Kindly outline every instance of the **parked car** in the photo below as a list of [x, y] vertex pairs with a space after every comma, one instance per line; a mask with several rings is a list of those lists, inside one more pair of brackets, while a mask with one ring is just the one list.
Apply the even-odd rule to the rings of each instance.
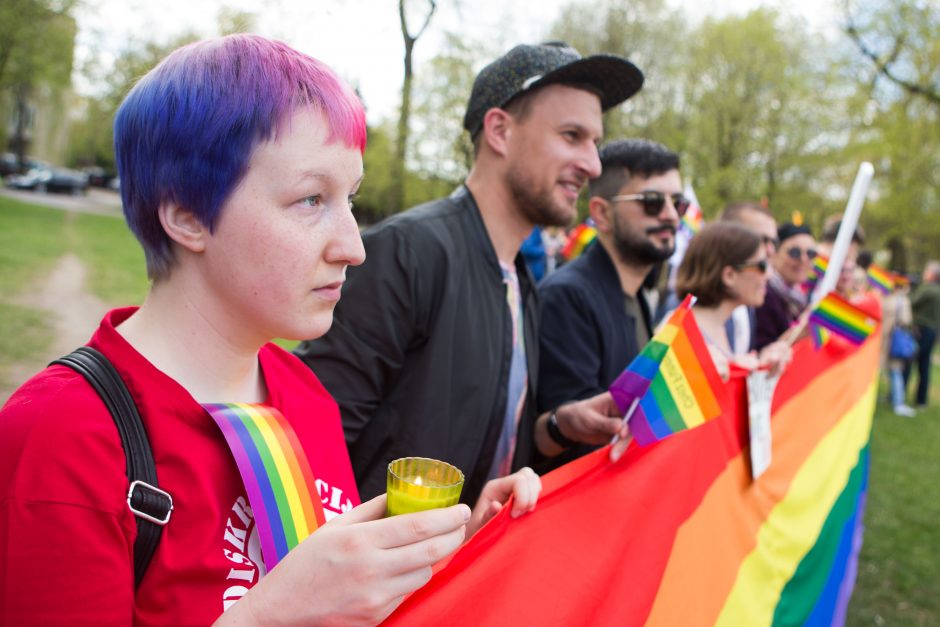
[[0, 176], [5, 177], [18, 172], [19, 168], [19, 164], [17, 156], [15, 154], [7, 152], [0, 155]]
[[89, 184], [90, 186], [108, 188], [110, 181], [114, 178], [113, 174], [107, 172], [104, 168], [97, 166], [88, 166], [81, 169], [87, 175]]
[[6, 185], [11, 188], [20, 189], [30, 189], [41, 193], [50, 192], [66, 192], [74, 195], [85, 194], [89, 185], [87, 174], [78, 171], [55, 167], [44, 164], [36, 164], [23, 175], [12, 175], [6, 178]]

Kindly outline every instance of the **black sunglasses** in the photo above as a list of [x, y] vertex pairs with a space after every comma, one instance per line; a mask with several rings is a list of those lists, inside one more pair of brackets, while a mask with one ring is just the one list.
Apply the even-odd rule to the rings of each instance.
[[795, 246], [789, 248], [785, 251], [788, 256], [795, 261], [799, 261], [805, 252], [807, 259], [811, 261], [815, 259], [819, 253], [814, 249], [807, 249], [805, 250]]
[[[658, 191], [645, 191], [640, 193], [615, 196], [609, 199], [610, 202], [628, 201], [638, 201], [642, 204], [645, 214], [651, 217], [659, 215], [662, 211], [665, 205], [667, 195]], [[690, 205], [690, 201], [681, 193], [676, 193], [668, 196], [671, 199], [679, 217], [683, 217]]]
[[743, 270], [749, 268], [756, 268], [761, 273], [766, 273], [769, 267], [769, 263], [767, 259], [762, 259], [757, 261], [751, 262], [746, 262], [734, 265], [733, 267], [739, 270]]

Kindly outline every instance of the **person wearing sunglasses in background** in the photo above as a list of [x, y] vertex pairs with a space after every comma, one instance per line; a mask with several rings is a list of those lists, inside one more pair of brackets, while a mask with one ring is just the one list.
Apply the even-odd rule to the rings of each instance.
[[781, 341], [769, 345], [759, 352], [739, 352], [734, 350], [725, 333], [725, 324], [735, 308], [741, 306], [758, 307], [765, 301], [770, 265], [767, 249], [758, 233], [744, 225], [731, 222], [719, 222], [707, 226], [691, 241], [677, 275], [676, 290], [680, 300], [690, 293], [697, 298], [692, 310], [719, 373], [725, 378], [729, 377], [731, 363], [749, 369], [767, 366], [774, 374], [788, 363], [792, 354], [789, 345]]
[[[865, 244], [866, 237], [864, 229], [859, 223], [852, 235], [834, 291], [845, 298], [852, 300], [859, 296], [856, 274], [858, 264], [857, 262], [861, 247]], [[818, 254], [828, 259], [830, 257], [841, 226], [841, 214], [836, 214], [828, 217], [824, 222], [821, 239], [818, 243], [817, 248]], [[811, 301], [815, 296], [812, 292], [809, 296]], [[820, 286], [821, 282], [816, 282], [816, 288]]]
[[779, 249], [770, 259], [774, 271], [768, 281], [767, 293], [763, 304], [756, 309], [756, 346], [758, 350], [778, 340], [797, 319], [807, 305], [807, 295], [803, 289], [803, 285], [817, 255], [816, 240], [807, 226], [787, 223], [778, 228]]
[[652, 328], [651, 313], [641, 287], [654, 265], [672, 256], [678, 222], [690, 204], [683, 196], [678, 155], [660, 144], [640, 139], [612, 141], [600, 149], [602, 174], [589, 182], [589, 211], [597, 230], [596, 243], [573, 261], [560, 268], [539, 285], [541, 325], [539, 336], [539, 372], [538, 411], [548, 413], [548, 419], [537, 425], [536, 442], [542, 442], [541, 453], [553, 456], [545, 465], [553, 468], [609, 442], [617, 422], [583, 420], [568, 403], [602, 393], [650, 340]]
[[[779, 244], [776, 220], [769, 209], [757, 201], [740, 201], [727, 204], [718, 221], [742, 224], [757, 233], [766, 252], [768, 259], [772, 259], [776, 253]], [[734, 352], [743, 354], [757, 349], [756, 340], [756, 308], [742, 305], [736, 308], [726, 323], [725, 331]]]

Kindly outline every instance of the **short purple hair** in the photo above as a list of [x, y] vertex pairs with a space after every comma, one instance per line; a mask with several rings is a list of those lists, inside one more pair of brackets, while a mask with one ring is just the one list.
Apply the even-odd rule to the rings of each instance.
[[173, 258], [170, 242], [160, 223], [157, 209], [165, 202], [173, 202], [193, 212], [210, 230], [215, 226], [221, 208], [243, 177], [256, 146], [273, 138], [296, 109], [312, 105], [322, 111], [330, 126], [329, 142], [339, 140], [361, 152], [366, 148], [366, 128], [364, 108], [355, 93], [326, 65], [283, 44], [254, 35], [240, 34], [192, 43], [173, 52], [136, 84], [117, 111], [114, 126], [115, 150], [126, 222], [144, 247], [149, 275], [154, 280], [167, 277]]

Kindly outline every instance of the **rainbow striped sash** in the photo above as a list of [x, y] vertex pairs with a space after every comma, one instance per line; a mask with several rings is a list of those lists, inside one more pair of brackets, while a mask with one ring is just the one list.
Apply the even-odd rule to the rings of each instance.
[[313, 475], [306, 455], [291, 425], [276, 408], [260, 404], [226, 403], [202, 405], [219, 426], [234, 457], [245, 486], [260, 536], [262, 555], [267, 571], [271, 570], [287, 553], [326, 521]]

